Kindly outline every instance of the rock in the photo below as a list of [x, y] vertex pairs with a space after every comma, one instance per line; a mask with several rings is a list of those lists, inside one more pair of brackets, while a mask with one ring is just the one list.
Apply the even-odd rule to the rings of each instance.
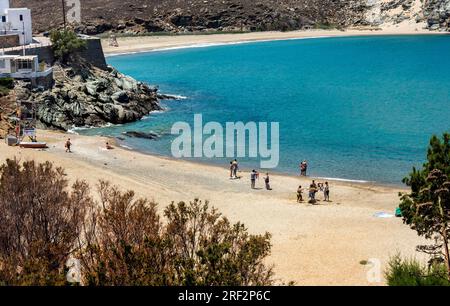
[[17, 93], [25, 100], [36, 101], [38, 106], [37, 111], [37, 117], [40, 126], [66, 130], [74, 127], [92, 126], [96, 127], [111, 123], [115, 124], [132, 122], [140, 119], [152, 111], [161, 109], [158, 103], [157, 93], [156, 89], [126, 76], [111, 67], [106, 71], [91, 68], [84, 65], [76, 68], [57, 65], [57, 69], [64, 77], [58, 79], [52, 89], [40, 91], [32, 91], [24, 81], [17, 89]]
[[140, 138], [154, 140], [160, 137], [156, 134], [151, 132], [149, 133], [148, 133], [133, 131], [126, 131], [128, 132], [124, 132], [123, 134], [129, 137], [138, 138]]
[[111, 97], [112, 100], [116, 102], [123, 103], [128, 103], [130, 99], [128, 95], [127, 91], [123, 90], [121, 91], [115, 92]]

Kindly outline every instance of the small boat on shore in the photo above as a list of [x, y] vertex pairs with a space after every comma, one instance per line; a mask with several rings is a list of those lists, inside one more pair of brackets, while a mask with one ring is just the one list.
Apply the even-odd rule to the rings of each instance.
[[20, 142], [19, 145], [22, 148], [40, 149], [44, 149], [48, 147], [47, 146], [46, 142]]

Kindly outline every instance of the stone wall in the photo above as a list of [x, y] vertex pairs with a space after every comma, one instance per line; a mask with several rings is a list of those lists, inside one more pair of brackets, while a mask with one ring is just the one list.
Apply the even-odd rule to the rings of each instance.
[[0, 48], [6, 48], [18, 46], [20, 45], [20, 41], [19, 36], [20, 35], [14, 34], [10, 35], [0, 35]]
[[101, 69], [105, 70], [107, 69], [107, 65], [104, 54], [101, 44], [101, 40], [96, 38], [90, 38], [88, 39], [87, 40], [87, 49], [81, 52], [81, 57], [83, 58], [94, 66]]
[[[107, 65], [104, 54], [101, 44], [101, 40], [96, 38], [86, 38], [87, 44], [87, 49], [82, 51], [79, 55], [94, 66], [101, 69], [105, 70], [107, 69]], [[26, 47], [26, 55], [39, 55], [39, 62], [45, 61], [49, 65], [53, 65], [55, 61], [54, 53], [51, 46], [41, 46], [32, 48]], [[5, 54], [12, 55], [22, 55], [22, 49], [18, 49], [13, 51], [6, 51]]]

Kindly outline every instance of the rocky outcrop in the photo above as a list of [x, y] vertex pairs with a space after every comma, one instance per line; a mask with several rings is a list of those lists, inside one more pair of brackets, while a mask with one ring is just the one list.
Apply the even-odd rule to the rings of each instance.
[[424, 9], [424, 16], [426, 20], [429, 29], [434, 30], [439, 30], [450, 31], [450, 0], [425, 0]]
[[50, 90], [32, 90], [28, 84], [22, 83], [16, 91], [19, 99], [37, 102], [37, 118], [44, 127], [67, 130], [73, 127], [97, 127], [109, 123], [116, 124], [132, 122], [140, 119], [152, 111], [160, 109], [157, 96], [157, 89], [122, 74], [110, 67], [106, 70], [102, 70], [88, 66], [82, 65], [67, 67], [55, 64], [54, 69], [55, 84]]
[[[112, 31], [120, 33], [130, 33], [141, 34], [151, 32], [170, 32], [174, 33], [187, 32], [234, 31], [295, 30], [314, 27], [343, 27], [361, 24], [365, 22], [364, 17], [367, 7], [367, 0], [283, 0], [279, 1], [267, 0], [152, 0], [113, 0], [107, 1], [97, 0], [81, 1], [82, 23], [76, 27], [80, 32], [91, 35]], [[59, 27], [62, 23], [60, 8], [51, 0], [30, 1], [24, 0], [13, 0], [14, 5], [31, 7], [33, 14], [34, 29], [40, 33], [50, 28]]]
[[133, 138], [140, 138], [154, 140], [160, 137], [159, 136], [159, 135], [153, 132], [147, 133], [135, 131], [128, 131], [123, 133], [125, 136]]
[[[189, 32], [229, 31], [257, 31], [276, 30], [280, 31], [310, 28], [342, 28], [359, 26], [378, 27], [386, 25], [396, 25], [404, 22], [423, 23], [431, 30], [449, 30], [449, 22], [450, 0], [281, 0], [277, 1], [267, 0], [135, 0], [91, 0], [81, 2], [82, 23], [75, 26], [80, 33], [92, 35], [110, 32], [129, 34], [140, 34], [160, 32], [180, 33]], [[31, 1], [27, 0], [11, 0], [14, 6], [26, 6], [32, 9], [34, 28], [37, 32], [43, 32], [51, 28], [59, 27], [63, 23], [60, 7], [54, 4], [54, 0]]]

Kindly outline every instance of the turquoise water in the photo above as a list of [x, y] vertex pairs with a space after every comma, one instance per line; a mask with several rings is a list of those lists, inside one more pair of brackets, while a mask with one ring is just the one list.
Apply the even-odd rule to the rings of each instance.
[[[450, 36], [399, 36], [395, 37], [367, 37], [333, 38], [278, 41], [172, 50], [111, 57], [107, 61], [124, 73], [151, 84], [158, 84], [161, 92], [186, 96], [187, 100], [163, 102], [167, 112], [150, 115], [148, 119], [127, 125], [83, 131], [84, 134], [98, 134], [118, 136], [128, 130], [160, 133], [163, 137], [156, 141], [126, 138], [124, 144], [137, 150], [170, 156], [170, 146], [174, 136], [170, 135], [170, 128], [175, 121], [193, 122], [193, 113], [203, 113], [203, 121], [234, 122], [239, 121], [280, 122], [280, 162], [276, 172], [297, 173], [299, 160], [309, 160], [311, 175], [322, 177], [374, 181], [385, 183], [399, 183], [414, 165], [419, 167], [425, 159], [428, 140], [432, 134], [441, 134], [450, 128]], [[244, 169], [259, 167], [258, 159], [242, 160]], [[227, 165], [228, 159], [202, 160]]]

